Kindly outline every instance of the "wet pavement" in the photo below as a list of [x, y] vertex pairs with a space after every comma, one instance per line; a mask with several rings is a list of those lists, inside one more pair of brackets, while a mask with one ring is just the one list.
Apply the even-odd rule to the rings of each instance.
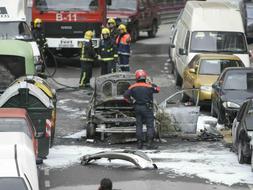
[[[112, 179], [114, 185], [114, 189], [141, 189], [145, 190], [154, 189], [168, 189], [172, 190], [191, 189], [200, 190], [205, 189], [209, 190], [214, 189], [220, 190], [235, 189], [249, 189], [250, 176], [253, 183], [253, 176], [250, 172], [250, 165], [240, 167], [236, 162], [236, 155], [223, 146], [222, 142], [190, 142], [177, 138], [163, 139], [163, 143], [160, 144], [159, 151], [149, 152], [154, 161], [159, 163], [162, 169], [154, 170], [140, 170], [128, 165], [102, 163], [85, 166], [80, 166], [78, 158], [88, 151], [93, 151], [109, 149], [135, 149], [135, 143], [121, 144], [111, 144], [99, 142], [95, 143], [89, 143], [85, 142], [85, 138], [76, 138], [75, 134], [79, 132], [85, 129], [86, 110], [91, 94], [90, 89], [81, 90], [77, 89], [65, 88], [49, 79], [50, 83], [57, 89], [60, 89], [57, 94], [57, 121], [55, 145], [52, 149], [48, 158], [39, 169], [40, 177], [40, 190], [48, 189], [61, 190], [97, 189], [100, 180], [104, 177], [108, 177]], [[149, 39], [143, 33], [140, 40], [136, 43], [132, 45], [131, 68], [131, 72], [141, 68], [146, 70], [153, 79], [153, 81], [161, 87], [161, 92], [155, 96], [158, 103], [176, 91], [174, 78], [170, 73], [170, 66], [167, 62], [168, 56], [167, 56], [169, 32], [169, 25], [161, 25], [157, 38]], [[70, 65], [78, 65], [78, 61], [75, 59], [61, 61], [61, 62], [53, 79], [68, 86], [74, 87], [78, 86], [80, 71], [79, 67]], [[220, 178], [226, 178], [226, 175], [235, 178], [239, 181], [244, 181], [234, 174], [242, 170], [247, 172], [243, 173], [243, 179], [247, 179], [245, 183], [235, 184], [228, 180], [221, 181], [211, 176], [219, 176], [223, 172]], [[229, 165], [224, 160], [224, 155], [236, 163], [234, 169], [231, 173], [227, 170], [218, 170]], [[209, 168], [206, 170], [197, 170], [202, 167], [212, 167], [211, 162], [208, 158], [209, 154], [218, 166], [217, 171], [213, 171]], [[100, 72], [100, 68], [94, 68], [93, 76], [98, 76]], [[72, 134], [72, 138], [63, 138]], [[174, 154], [182, 156], [175, 158]], [[52, 72], [54, 68], [48, 68]], [[190, 160], [185, 157], [189, 156]], [[205, 160], [209, 160], [208, 164]], [[54, 167], [58, 164], [59, 167]]]

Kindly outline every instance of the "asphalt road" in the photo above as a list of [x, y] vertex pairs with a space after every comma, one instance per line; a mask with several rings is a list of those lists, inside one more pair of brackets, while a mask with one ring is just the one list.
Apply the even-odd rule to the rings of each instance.
[[[100, 180], [104, 177], [108, 177], [112, 179], [115, 189], [144, 189], [142, 190], [161, 189], [180, 190], [184, 189], [207, 190], [247, 189], [251, 189], [250, 184], [244, 183], [234, 184], [230, 186], [220, 183], [216, 183], [196, 175], [191, 175], [175, 174], [175, 171], [167, 170], [165, 172], [160, 170], [142, 170], [121, 166], [111, 166], [96, 165], [82, 166], [77, 162], [59, 167], [53, 167], [47, 166], [46, 163], [39, 167], [40, 189], [68, 190], [97, 189]], [[89, 102], [91, 91], [87, 90], [73, 90], [66, 88], [58, 91], [57, 96], [57, 122], [55, 146], [51, 151], [47, 161], [51, 159], [50, 155], [54, 155], [57, 150], [61, 149], [61, 145], [66, 145], [63, 147], [69, 147], [77, 145], [104, 148], [127, 148], [134, 149], [136, 144], [132, 143], [123, 145], [114, 145], [99, 143], [87, 144], [84, 139], [68, 138], [63, 137], [82, 131], [85, 127], [85, 109]], [[169, 25], [162, 25], [159, 30], [157, 37], [153, 39], [147, 38], [145, 33], [143, 33], [140, 40], [136, 43], [132, 45], [132, 53], [130, 65], [131, 67], [131, 72], [141, 68], [146, 70], [153, 79], [153, 81], [161, 87], [161, 93], [155, 96], [157, 102], [161, 102], [165, 98], [176, 91], [174, 78], [170, 73], [170, 65], [166, 62], [168, 57], [167, 54], [169, 31]], [[207, 151], [221, 151], [226, 148], [219, 142], [186, 142], [179, 139], [165, 139], [164, 143], [160, 147], [160, 152], [172, 151], [182, 150], [183, 153], [190, 153], [194, 150], [190, 147], [202, 148], [203, 152]], [[68, 86], [77, 87], [78, 85], [80, 70], [76, 59], [69, 59], [67, 60], [61, 60], [57, 69], [54, 79]], [[100, 68], [94, 68], [93, 76], [98, 76], [100, 72]], [[57, 89], [63, 87], [49, 79], [51, 84]], [[59, 155], [63, 160], [65, 155]], [[54, 68], [49, 68], [51, 73]], [[178, 158], [177, 162], [180, 162], [180, 158]], [[68, 152], [63, 153], [68, 154]]]

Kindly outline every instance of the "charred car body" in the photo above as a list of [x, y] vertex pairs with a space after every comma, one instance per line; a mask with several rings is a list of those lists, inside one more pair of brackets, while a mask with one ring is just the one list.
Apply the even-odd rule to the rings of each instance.
[[[93, 139], [97, 133], [101, 133], [101, 140], [104, 140], [106, 136], [104, 135], [113, 134], [135, 134], [136, 130], [135, 122], [136, 122], [134, 109], [133, 105], [124, 100], [123, 94], [127, 90], [129, 86], [135, 82], [135, 75], [131, 73], [120, 72], [101, 76], [96, 78], [91, 78], [91, 85], [94, 90], [87, 112], [87, 139]], [[145, 133], [145, 126], [144, 131]]]

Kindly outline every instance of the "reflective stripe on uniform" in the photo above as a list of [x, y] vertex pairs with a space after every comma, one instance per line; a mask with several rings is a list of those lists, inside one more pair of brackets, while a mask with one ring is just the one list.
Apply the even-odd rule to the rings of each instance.
[[111, 61], [115, 59], [113, 58], [102, 58], [99, 60], [106, 61]]
[[119, 55], [130, 55], [130, 53], [124, 52], [118, 52]]
[[80, 60], [85, 61], [94, 61], [94, 59], [89, 58], [85, 58], [81, 57]]
[[84, 80], [86, 76], [86, 72], [83, 72], [83, 76], [82, 77], [79, 85], [82, 86], [84, 85]]

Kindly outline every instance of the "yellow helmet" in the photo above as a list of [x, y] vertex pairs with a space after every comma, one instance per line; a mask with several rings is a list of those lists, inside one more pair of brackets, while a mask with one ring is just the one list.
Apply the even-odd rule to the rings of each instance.
[[107, 24], [111, 23], [115, 26], [116, 26], [116, 22], [114, 18], [109, 18], [107, 23], [109, 23]]
[[37, 26], [37, 25], [42, 23], [42, 20], [38, 18], [37, 17], [34, 21], [34, 28], [38, 27]]
[[101, 33], [103, 34], [107, 34], [110, 35], [110, 30], [107, 28], [103, 28]]
[[120, 24], [118, 28], [119, 30], [123, 30], [123, 32], [127, 32], [126, 26], [124, 24]]
[[85, 32], [84, 38], [90, 40], [92, 39], [94, 34], [93, 33], [91, 30], [89, 30]]

